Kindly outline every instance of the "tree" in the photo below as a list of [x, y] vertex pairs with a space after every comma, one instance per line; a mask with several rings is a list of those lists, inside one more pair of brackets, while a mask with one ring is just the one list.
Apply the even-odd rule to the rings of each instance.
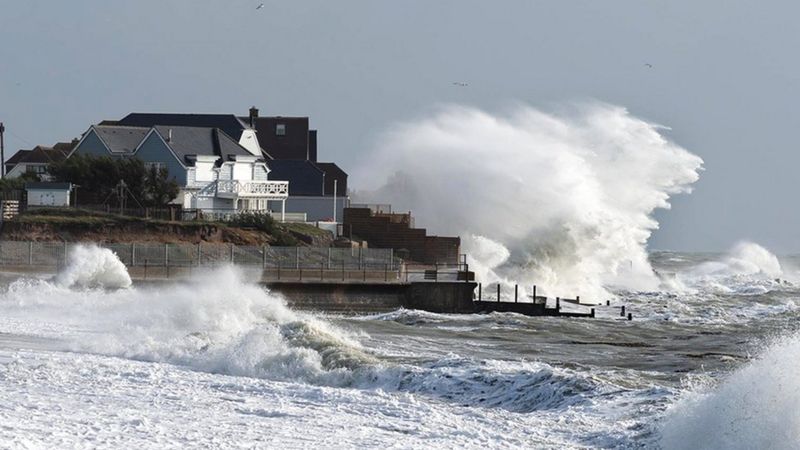
[[167, 169], [163, 167], [158, 169], [156, 166], [151, 166], [146, 172], [144, 180], [144, 198], [147, 203], [152, 206], [161, 206], [165, 205], [176, 198], [179, 193], [179, 187], [175, 180], [169, 178], [169, 174]]
[[55, 181], [68, 182], [79, 185], [85, 202], [97, 204], [107, 203], [115, 205], [117, 201], [116, 190], [120, 181], [124, 181], [129, 192], [137, 202], [145, 206], [164, 206], [178, 195], [179, 188], [174, 179], [169, 179], [167, 169], [147, 168], [142, 160], [135, 158], [116, 158], [108, 156], [96, 156], [80, 154], [76, 154], [65, 160], [49, 164], [48, 170]]

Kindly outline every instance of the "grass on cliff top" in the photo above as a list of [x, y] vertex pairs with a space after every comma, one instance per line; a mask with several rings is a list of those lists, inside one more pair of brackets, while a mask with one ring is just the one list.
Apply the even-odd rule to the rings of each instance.
[[244, 214], [237, 216], [232, 221], [171, 221], [128, 216], [122, 216], [117, 214], [72, 208], [38, 208], [29, 210], [12, 219], [16, 222], [30, 224], [45, 224], [53, 226], [76, 226], [94, 229], [100, 227], [134, 225], [166, 225], [191, 230], [200, 227], [212, 225], [222, 229], [254, 229], [269, 235], [273, 237], [272, 245], [283, 246], [295, 246], [300, 245], [298, 239], [291, 235], [290, 231], [314, 237], [323, 235], [328, 232], [306, 224], [281, 224], [276, 222], [270, 217], [263, 214]]
[[321, 238], [330, 237], [330, 232], [305, 223], [285, 223], [280, 225], [287, 230], [303, 234]]

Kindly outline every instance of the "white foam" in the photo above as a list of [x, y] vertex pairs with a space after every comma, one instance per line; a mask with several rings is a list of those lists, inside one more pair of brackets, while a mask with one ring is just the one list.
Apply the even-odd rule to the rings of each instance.
[[634, 289], [655, 289], [658, 285], [647, 258], [645, 243], [658, 224], [651, 215], [656, 208], [668, 208], [670, 195], [689, 191], [700, 171], [703, 160], [664, 138], [658, 126], [630, 115], [624, 108], [601, 104], [578, 106], [571, 113], [553, 114], [523, 106], [502, 117], [463, 106], [448, 106], [431, 116], [397, 126], [381, 137], [379, 149], [367, 159], [355, 177], [364, 183], [356, 193], [359, 201], [391, 202], [396, 209], [413, 211], [418, 223], [436, 233], [462, 235], [465, 248], [479, 249], [489, 242], [505, 247], [508, 257], [502, 251], [476, 252], [487, 259], [481, 263], [487, 276], [494, 272], [497, 280], [512, 279], [526, 285], [536, 284], [550, 296], [579, 296], [599, 302], [612, 295], [605, 287], [614, 284]]
[[125, 266], [111, 250], [101, 248], [95, 245], [78, 245], [72, 247], [68, 257], [68, 263], [64, 270], [60, 272], [56, 278], [56, 282], [60, 285], [67, 287], [77, 286], [82, 287], [125, 288], [129, 287], [132, 282]]
[[800, 440], [800, 380], [797, 375], [800, 370], [800, 337], [795, 336], [771, 346], [761, 356], [735, 372], [715, 388], [711, 389], [707, 386], [698, 386], [689, 392], [669, 410], [662, 428], [662, 444], [665, 449], [783, 449], [796, 449]]

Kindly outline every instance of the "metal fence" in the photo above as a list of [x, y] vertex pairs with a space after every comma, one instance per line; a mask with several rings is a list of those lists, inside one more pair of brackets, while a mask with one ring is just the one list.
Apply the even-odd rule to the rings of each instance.
[[[116, 244], [96, 244], [114, 252], [126, 266], [185, 267], [231, 264], [259, 267], [266, 269], [300, 269], [397, 271], [402, 261], [394, 256], [392, 249], [302, 247], [245, 246], [230, 244], [171, 244], [149, 243], [120, 243]], [[86, 243], [17, 241], [0, 241], [0, 265], [63, 266], [67, 264], [68, 257], [73, 248]]]

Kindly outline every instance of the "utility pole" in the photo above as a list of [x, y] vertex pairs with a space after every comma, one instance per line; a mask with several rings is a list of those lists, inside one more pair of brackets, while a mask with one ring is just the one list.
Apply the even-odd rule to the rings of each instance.
[[337, 188], [338, 180], [336, 179], [334, 180], [333, 197], [333, 222], [336, 223], [337, 221]]
[[0, 179], [3, 179], [5, 175], [5, 168], [4, 147], [4, 135], [5, 129], [4, 124], [0, 121]]

